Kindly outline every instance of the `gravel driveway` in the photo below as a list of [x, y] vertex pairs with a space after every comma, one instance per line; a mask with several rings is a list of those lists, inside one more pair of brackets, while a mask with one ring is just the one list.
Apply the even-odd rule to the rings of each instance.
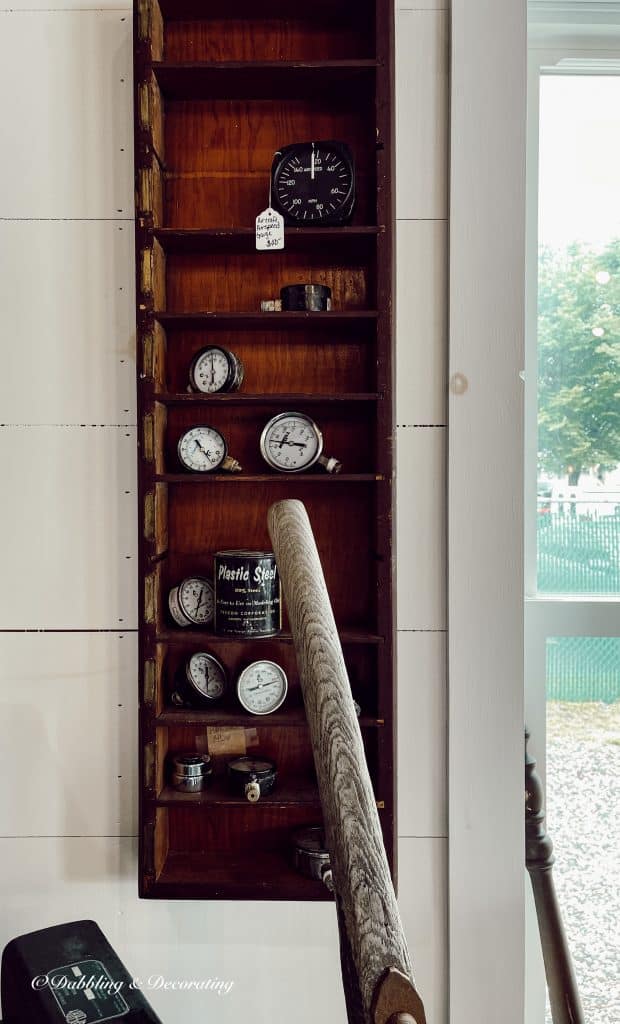
[[[547, 706], [547, 821], [555, 852], [554, 877], [575, 966], [587, 1024], [620, 1024], [620, 704], [582, 704], [551, 701]], [[547, 1009], [547, 1023], [552, 1021]]]

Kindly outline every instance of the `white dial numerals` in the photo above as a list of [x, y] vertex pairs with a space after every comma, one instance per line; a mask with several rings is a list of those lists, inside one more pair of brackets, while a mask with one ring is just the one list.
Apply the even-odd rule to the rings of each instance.
[[210, 622], [214, 613], [214, 594], [213, 587], [209, 580], [197, 577], [192, 577], [183, 581], [179, 588], [179, 602], [186, 617], [192, 622], [198, 625], [204, 625]]
[[186, 468], [195, 472], [208, 472], [216, 470], [222, 463], [226, 455], [226, 444], [221, 434], [216, 430], [207, 426], [197, 426], [187, 431], [180, 439], [178, 445], [178, 451], [179, 459]]
[[290, 472], [300, 471], [313, 465], [320, 454], [321, 445], [320, 432], [309, 418], [299, 415], [292, 414], [275, 418], [266, 428], [263, 444], [263, 454], [267, 461], [277, 469]]
[[197, 357], [192, 369], [192, 385], [199, 391], [203, 393], [216, 393], [224, 389], [229, 381], [230, 369], [228, 356], [222, 349], [212, 348], [204, 351]]
[[212, 700], [217, 700], [224, 694], [226, 687], [226, 675], [222, 665], [210, 654], [199, 652], [192, 655], [187, 666], [188, 678], [198, 692], [203, 696]]
[[257, 715], [269, 714], [281, 706], [286, 696], [287, 690], [287, 678], [283, 669], [274, 662], [266, 661], [259, 661], [253, 663], [243, 670], [238, 680], [237, 689], [239, 701], [246, 710]]

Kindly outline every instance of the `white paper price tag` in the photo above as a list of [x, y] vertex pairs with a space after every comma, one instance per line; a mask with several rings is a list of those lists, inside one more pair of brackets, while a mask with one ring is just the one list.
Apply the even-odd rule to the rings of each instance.
[[280, 250], [284, 248], [284, 220], [281, 214], [269, 207], [259, 214], [256, 219], [256, 250]]

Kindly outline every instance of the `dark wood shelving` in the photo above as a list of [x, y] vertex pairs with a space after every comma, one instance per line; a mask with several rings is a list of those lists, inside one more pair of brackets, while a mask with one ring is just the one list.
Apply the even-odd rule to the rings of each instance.
[[[216, 805], [223, 804], [227, 806], [248, 808], [248, 802], [246, 798], [231, 791], [225, 778], [217, 777], [203, 791], [193, 794], [180, 792], [166, 785], [156, 798], [156, 804], [161, 807], [173, 805], [195, 808], [200, 808], [206, 805]], [[284, 806], [310, 805], [320, 810], [320, 801], [316, 781], [302, 777], [298, 778], [290, 776], [284, 779], [278, 779], [273, 792], [261, 797], [259, 805]]]
[[330, 330], [373, 322], [377, 320], [378, 312], [374, 310], [356, 310], [313, 313], [309, 312], [212, 312], [208, 311], [183, 313], [160, 310], [152, 314], [166, 329], [201, 329], [207, 331], [218, 329], [227, 330], [270, 330], [277, 328], [284, 330], [301, 327], [305, 329]]
[[304, 404], [327, 404], [335, 402], [371, 402], [380, 400], [382, 396], [377, 393], [341, 393], [335, 394], [277, 393], [250, 394], [243, 392], [237, 392], [228, 394], [182, 393], [155, 392], [153, 396], [154, 400], [166, 405], [187, 405], [208, 406], [212, 405], [279, 404], [287, 405]]
[[[294, 12], [286, 0], [135, 0], [136, 315], [139, 452], [140, 894], [148, 898], [331, 900], [326, 887], [299, 874], [292, 865], [292, 830], [322, 820], [294, 643], [287, 629], [271, 638], [238, 638], [175, 626], [167, 610], [169, 589], [191, 573], [210, 575], [215, 551], [229, 549], [269, 550], [267, 511], [280, 498], [300, 498], [308, 510], [326, 577], [353, 694], [366, 712], [358, 719], [391, 867], [395, 851], [394, 723], [393, 494], [393, 5], [384, 0], [319, 0]], [[349, 224], [285, 226], [283, 251], [256, 252], [254, 220], [267, 205], [273, 155], [285, 145], [310, 140], [342, 140], [354, 155], [356, 200]], [[290, 682], [286, 703], [271, 716], [250, 716], [228, 691], [221, 708], [185, 709], [172, 706], [172, 695], [191, 652], [213, 651], [233, 682], [248, 663], [262, 658], [280, 663]], [[279, 780], [273, 793], [253, 805], [230, 791], [223, 770], [227, 754], [215, 755], [215, 777], [204, 793], [185, 795], [170, 787], [170, 753], [213, 743], [212, 727], [233, 728], [250, 743], [255, 728], [261, 745], [247, 748], [276, 760]], [[342, 460], [342, 474], [268, 472], [258, 442], [267, 420], [285, 408], [306, 408], [321, 428], [327, 453]], [[203, 475], [181, 472], [177, 446], [182, 433], [202, 420], [221, 432], [244, 473]], [[192, 359], [208, 343], [231, 349], [245, 366], [241, 391], [213, 396], [186, 392]], [[277, 299], [284, 284], [321, 283], [332, 289], [331, 312], [261, 312], [261, 301]]]
[[[195, 647], [206, 643], [213, 644], [229, 644], [231, 638], [216, 635], [205, 631], [175, 629], [163, 629], [156, 634], [156, 641], [176, 645]], [[339, 630], [339, 636], [342, 644], [362, 644], [375, 645], [384, 643], [384, 638], [375, 633], [352, 629]], [[285, 630], [274, 636], [266, 638], [253, 638], [247, 642], [252, 644], [281, 643], [292, 644], [292, 635]], [[237, 637], [237, 642], [242, 642]]]
[[169, 474], [155, 474], [154, 481], [164, 483], [188, 485], [211, 485], [215, 483], [238, 484], [254, 484], [258, 483], [283, 484], [291, 485], [291, 478], [294, 478], [296, 484], [311, 484], [324, 483], [332, 485], [341, 484], [376, 483], [385, 480], [382, 476], [375, 474], [313, 474], [309, 473], [283, 474], [265, 474], [247, 475], [242, 473], [228, 474], [197, 473], [193, 474], [189, 473]]
[[244, 900], [261, 899], [331, 901], [334, 897], [322, 883], [302, 876], [293, 868], [291, 851], [273, 852], [253, 851], [250, 871], [247, 857], [226, 855], [207, 850], [199, 853], [169, 852], [157, 880], [158, 894], [163, 898], [215, 899], [232, 898]]
[[[156, 724], [167, 725], [210, 726], [243, 726], [250, 728], [259, 726], [307, 728], [307, 721], [303, 707], [297, 707], [261, 716], [253, 716], [238, 710], [225, 708], [208, 710], [166, 709], [156, 716]], [[382, 727], [385, 720], [362, 714], [358, 720], [361, 728]]]
[[283, 93], [290, 99], [325, 96], [335, 89], [341, 92], [372, 86], [372, 79], [366, 85], [366, 81], [377, 68], [377, 61], [368, 59], [340, 61], [252, 61], [184, 62], [180, 63], [154, 62], [152, 68], [165, 100], [238, 99], [252, 98], [264, 100], [281, 97]]
[[[229, 229], [220, 228], [179, 230], [159, 227], [153, 229], [154, 236], [166, 253], [233, 252], [255, 254], [255, 227], [249, 226]], [[340, 249], [354, 246], [371, 245], [384, 228], [365, 225], [359, 226], [348, 225], [328, 227], [285, 227], [285, 252], [312, 252], [326, 245], [335, 246]]]

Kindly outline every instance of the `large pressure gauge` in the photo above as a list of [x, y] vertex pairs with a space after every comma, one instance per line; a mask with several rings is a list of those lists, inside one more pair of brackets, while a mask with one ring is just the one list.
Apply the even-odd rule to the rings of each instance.
[[345, 143], [334, 141], [312, 141], [285, 146], [275, 154], [272, 166], [272, 206], [284, 216], [285, 222], [300, 225], [316, 223], [331, 224], [343, 223], [349, 220], [352, 214], [355, 201], [355, 174], [353, 158], [350, 150]]
[[197, 392], [208, 394], [213, 394], [237, 390], [243, 381], [244, 371], [243, 365], [236, 355], [229, 350], [214, 346], [210, 346], [200, 350], [194, 357], [191, 364], [189, 373], [191, 390]]
[[185, 579], [179, 584], [170, 590], [168, 599], [169, 609], [173, 619], [179, 626], [186, 627], [191, 625], [204, 626], [210, 623], [214, 614], [214, 589], [210, 580], [204, 577], [193, 576]]
[[204, 473], [217, 471], [219, 469], [231, 472], [240, 472], [242, 468], [238, 461], [228, 456], [227, 444], [221, 433], [214, 428], [207, 425], [197, 425], [186, 431], [179, 439], [177, 449], [179, 459], [184, 468], [192, 472]]
[[339, 473], [342, 467], [341, 463], [335, 458], [327, 458], [322, 455], [323, 445], [322, 433], [315, 422], [306, 414], [295, 412], [286, 412], [273, 417], [264, 427], [260, 441], [261, 454], [268, 465], [277, 470], [290, 473], [306, 471], [318, 462], [330, 473]]
[[254, 715], [267, 715], [278, 709], [284, 701], [287, 693], [287, 676], [282, 667], [272, 661], [260, 660], [248, 665], [241, 673], [237, 682], [237, 696], [243, 708]]

